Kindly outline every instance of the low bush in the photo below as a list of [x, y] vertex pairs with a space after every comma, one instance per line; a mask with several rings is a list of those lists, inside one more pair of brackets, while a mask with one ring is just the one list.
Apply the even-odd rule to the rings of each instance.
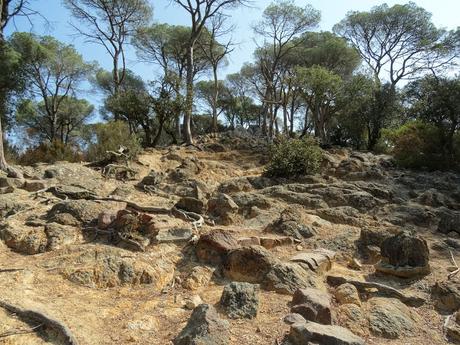
[[88, 133], [85, 139], [87, 142], [87, 160], [91, 161], [95, 161], [103, 159], [107, 156], [107, 151], [117, 151], [121, 145], [126, 148], [130, 158], [133, 158], [137, 156], [141, 150], [140, 138], [136, 135], [131, 133], [128, 126], [125, 122], [115, 121], [116, 122], [100, 123], [89, 126], [91, 127], [86, 129]]
[[319, 172], [322, 160], [322, 151], [316, 140], [310, 137], [308, 137], [301, 139], [284, 139], [279, 143], [271, 147], [270, 154], [270, 161], [265, 170], [265, 175], [271, 177], [284, 177], [288, 178], [297, 176], [314, 174]]
[[70, 145], [66, 145], [60, 141], [55, 141], [52, 143], [43, 143], [38, 146], [29, 148], [15, 160], [22, 165], [32, 165], [36, 163], [54, 163], [58, 161], [78, 162], [83, 160], [83, 156], [81, 152], [76, 148]]

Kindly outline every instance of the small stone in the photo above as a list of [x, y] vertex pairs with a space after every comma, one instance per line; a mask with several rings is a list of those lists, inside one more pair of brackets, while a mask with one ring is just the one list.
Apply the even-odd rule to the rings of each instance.
[[198, 306], [203, 303], [203, 302], [200, 296], [199, 295], [195, 295], [190, 299], [186, 300], [185, 304], [185, 308], [191, 310], [195, 309]]
[[354, 285], [347, 283], [345, 283], [336, 288], [335, 293], [335, 297], [337, 301], [341, 304], [350, 304], [361, 305], [361, 300], [360, 302], [359, 294], [357, 289]]
[[34, 192], [42, 190], [44, 190], [46, 187], [47, 186], [45, 181], [39, 180], [29, 181], [31, 180], [26, 180], [24, 185], [20, 188], [24, 189], [29, 192]]
[[301, 245], [297, 245], [296, 248], [297, 251], [302, 251], [303, 250], [303, 246]]
[[108, 228], [113, 222], [116, 219], [116, 215], [114, 213], [106, 211], [102, 212], [101, 212], [98, 217], [98, 228], [103, 230]]

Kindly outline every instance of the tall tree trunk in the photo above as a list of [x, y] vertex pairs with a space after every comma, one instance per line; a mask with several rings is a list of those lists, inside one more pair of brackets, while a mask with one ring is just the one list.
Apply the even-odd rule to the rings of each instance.
[[212, 108], [212, 131], [214, 135], [216, 135], [218, 130], [217, 125], [217, 115], [218, 117], [217, 110], [217, 104], [219, 95], [218, 84], [217, 65], [214, 65], [213, 68], [214, 87], [213, 98], [212, 103], [213, 101]]
[[[113, 75], [114, 91], [114, 96], [118, 95], [119, 91], [120, 81], [118, 66], [119, 51], [115, 51], [115, 53], [113, 57], [113, 69], [112, 73]], [[120, 119], [119, 113], [115, 112], [113, 113], [114, 117], [115, 122], [116, 121]]]
[[191, 44], [188, 49], [187, 59], [186, 78], [186, 96], [184, 118], [183, 126], [184, 134], [184, 140], [187, 145], [192, 145], [193, 141], [191, 129], [191, 121], [193, 109], [193, 88], [194, 66], [194, 46], [195, 45]]

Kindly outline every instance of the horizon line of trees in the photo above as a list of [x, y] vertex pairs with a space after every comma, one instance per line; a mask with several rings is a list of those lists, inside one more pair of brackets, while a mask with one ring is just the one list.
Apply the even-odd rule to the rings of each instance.
[[[183, 0], [173, 0], [174, 4], [189, 14], [191, 26], [152, 24], [153, 10], [148, 0], [62, 0], [72, 14], [74, 30], [88, 43], [102, 45], [111, 61], [112, 69], [107, 71], [88, 61], [72, 46], [52, 37], [20, 32], [4, 37], [4, 30], [14, 17], [36, 15], [29, 7], [31, 0], [2, 0], [0, 8], [0, 134], [12, 128], [24, 128], [28, 142], [36, 146], [47, 144], [73, 148], [81, 146], [83, 136], [87, 142], [98, 139], [88, 122], [94, 114], [94, 106], [79, 96], [82, 83], [89, 80], [103, 95], [103, 105], [100, 112], [106, 122], [124, 122], [129, 135], [136, 135], [144, 147], [175, 143], [194, 144], [193, 136], [241, 126], [270, 141], [279, 135], [289, 137], [314, 135], [324, 147], [333, 144], [348, 145], [358, 149], [379, 150], [383, 144], [402, 143], [401, 136], [429, 136], [421, 141], [436, 138], [436, 146], [429, 149], [442, 161], [458, 159], [457, 136], [460, 124], [460, 76], [455, 74], [460, 51], [460, 29], [447, 30], [435, 27], [429, 12], [412, 2], [402, 5], [379, 5], [368, 11], [351, 11], [330, 31], [314, 31], [320, 21], [321, 13], [310, 5], [298, 6], [291, 0], [278, 0], [269, 5], [253, 28], [257, 44], [252, 61], [244, 64], [240, 71], [223, 77], [221, 72], [236, 44], [230, 36], [234, 28], [228, 21], [228, 10], [249, 4], [248, 0], [205, 0], [194, 3]], [[140, 61], [158, 68], [155, 80], [147, 81], [130, 70], [125, 57], [127, 44], [133, 46]], [[18, 174], [6, 163], [2, 139], [0, 140], [0, 169], [12, 175]]]

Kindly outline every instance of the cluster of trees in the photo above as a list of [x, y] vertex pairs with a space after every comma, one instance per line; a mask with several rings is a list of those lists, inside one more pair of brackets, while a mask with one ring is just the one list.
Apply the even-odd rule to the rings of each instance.
[[[205, 133], [215, 133], [225, 128], [245, 127], [270, 140], [279, 135], [290, 137], [313, 135], [324, 145], [337, 144], [372, 150], [404, 144], [403, 138], [430, 133], [423, 141], [436, 137], [436, 145], [425, 145], [432, 154], [444, 161], [460, 156], [456, 143], [460, 122], [460, 78], [454, 71], [460, 52], [460, 30], [438, 29], [431, 20], [431, 14], [414, 3], [390, 6], [383, 4], [365, 12], [351, 12], [329, 32], [314, 31], [320, 21], [321, 13], [309, 5], [299, 7], [291, 0], [278, 0], [267, 7], [253, 29], [257, 44], [252, 62], [246, 63], [238, 73], [222, 76], [222, 69], [227, 63], [227, 57], [236, 45], [230, 38], [233, 28], [228, 21], [227, 10], [248, 4], [247, 0], [204, 0], [195, 2], [176, 0], [171, 1], [190, 15], [190, 26], [152, 24], [152, 9], [148, 0], [62, 0], [75, 19], [73, 27], [87, 42], [101, 45], [113, 62], [109, 72], [85, 60], [74, 47], [50, 37], [18, 32], [6, 38], [2, 32], [15, 15], [34, 15], [26, 0], [0, 0], [0, 68], [3, 72], [0, 76], [0, 111], [4, 127], [19, 126], [26, 129], [28, 137], [34, 145], [59, 142], [63, 146], [76, 146], [88, 130], [87, 120], [94, 114], [94, 106], [77, 96], [82, 83], [89, 80], [103, 93], [104, 99], [100, 112], [106, 121], [123, 121], [130, 134], [136, 134], [145, 146], [154, 146], [160, 143], [193, 143], [193, 135]], [[125, 54], [128, 43], [134, 47], [139, 60], [151, 65], [157, 72], [155, 80], [147, 81], [136, 75], [128, 68]], [[0, 169], [9, 169], [0, 146]], [[411, 152], [420, 159], [427, 152]]]

